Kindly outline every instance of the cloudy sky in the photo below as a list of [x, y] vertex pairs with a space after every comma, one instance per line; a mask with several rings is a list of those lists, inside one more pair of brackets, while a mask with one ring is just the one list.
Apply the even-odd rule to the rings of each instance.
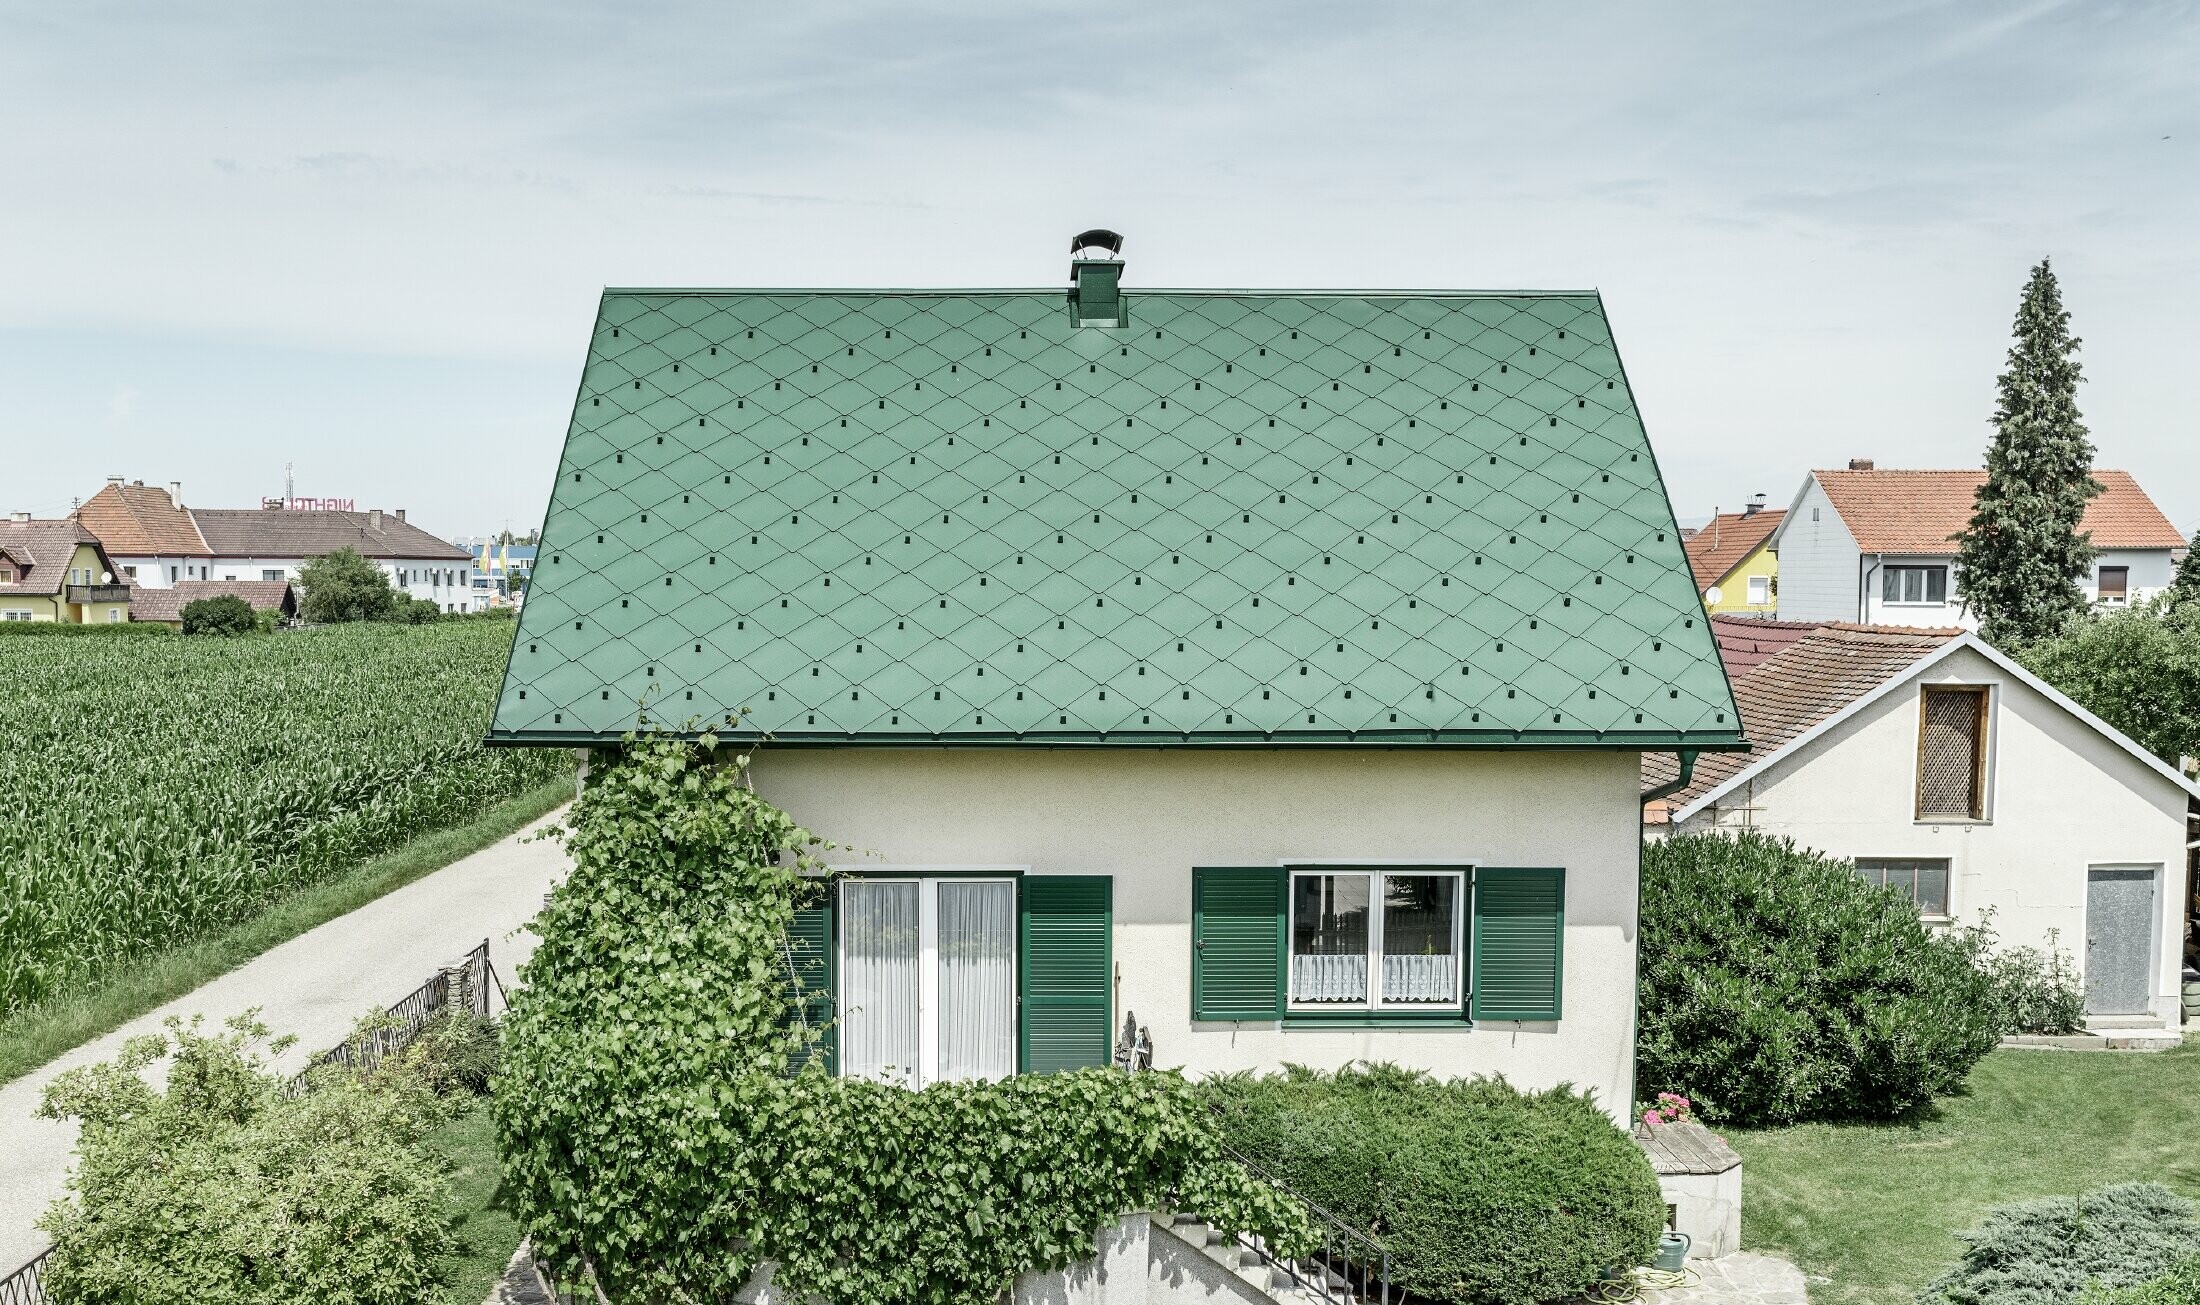
[[2200, 315], [2200, 10], [2186, 3], [1375, 3], [611, 4], [579, 0], [375, 5], [0, 0], [0, 509], [61, 514], [110, 474], [183, 483], [191, 503], [242, 506], [279, 491], [289, 461], [300, 492], [398, 508], [446, 536], [535, 524], [545, 503], [598, 292], [605, 285], [1042, 285], [1064, 278], [1068, 233], [1102, 224], [1128, 233], [1126, 285], [1600, 288], [1680, 513], [1691, 518], [1761, 491], [1784, 502], [1808, 469], [1863, 455], [1904, 466], [1977, 464], [2017, 292], [2031, 263], [2051, 255], [2086, 345], [2083, 404], [2105, 465], [2132, 468], [2182, 528], [2200, 526], [2200, 453], [2191, 400]]

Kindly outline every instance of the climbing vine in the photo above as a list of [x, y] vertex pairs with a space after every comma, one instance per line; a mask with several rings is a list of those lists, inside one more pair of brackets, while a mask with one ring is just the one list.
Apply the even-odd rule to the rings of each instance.
[[843, 1301], [989, 1305], [1017, 1272], [1065, 1265], [1095, 1253], [1094, 1234], [1121, 1214], [1171, 1203], [1198, 1210], [1221, 1227], [1258, 1231], [1289, 1247], [1307, 1235], [1302, 1212], [1224, 1158], [1207, 1117], [1179, 1076], [1091, 1070], [912, 1090], [789, 1067], [821, 1031], [796, 1020], [788, 983], [785, 932], [830, 847], [753, 791], [749, 760], [705, 733], [694, 743], [643, 735], [601, 755], [562, 832], [574, 866], [536, 923], [542, 940], [513, 999], [495, 1105], [509, 1184], [540, 1255], [601, 1287], [613, 1302], [728, 1298], [765, 1262], [785, 1290]]

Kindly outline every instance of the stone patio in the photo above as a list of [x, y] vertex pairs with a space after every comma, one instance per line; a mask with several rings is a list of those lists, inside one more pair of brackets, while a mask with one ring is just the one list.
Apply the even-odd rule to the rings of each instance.
[[1691, 1259], [1687, 1266], [1697, 1274], [1697, 1282], [1691, 1286], [1662, 1290], [1645, 1290], [1641, 1298], [1647, 1305], [1807, 1305], [1806, 1277], [1798, 1267], [1782, 1258], [1745, 1251], [1713, 1260]]

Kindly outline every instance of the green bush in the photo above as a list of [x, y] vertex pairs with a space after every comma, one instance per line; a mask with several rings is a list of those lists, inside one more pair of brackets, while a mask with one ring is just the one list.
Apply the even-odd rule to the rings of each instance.
[[1303, 1240], [1304, 1216], [1222, 1157], [1214, 1127], [1180, 1076], [1089, 1070], [984, 1083], [942, 1083], [919, 1091], [827, 1075], [819, 1061], [788, 1072], [818, 1034], [792, 1017], [786, 933], [821, 843], [747, 784], [747, 756], [723, 757], [708, 734], [697, 744], [631, 739], [623, 755], [601, 754], [565, 828], [572, 869], [533, 924], [540, 938], [507, 1013], [494, 1104], [509, 1194], [540, 1254], [566, 1274], [593, 1275], [616, 1301], [727, 1299], [766, 1261], [786, 1296], [875, 1304], [991, 1305], [1021, 1270], [1062, 1266], [1094, 1254], [1096, 1233], [1121, 1214], [1173, 1201], [1224, 1226]]
[[392, 618], [407, 624], [427, 624], [442, 620], [445, 614], [437, 603], [427, 599], [409, 598], [400, 595]]
[[2070, 624], [2061, 634], [2027, 643], [2016, 654], [2019, 661], [2044, 680], [2171, 765], [2183, 755], [2200, 754], [2200, 602], [2173, 602], [2168, 595], [2129, 609], [2091, 614]]
[[221, 595], [195, 600], [186, 604], [181, 612], [183, 634], [190, 635], [212, 635], [227, 636], [251, 633], [257, 628], [256, 614], [248, 602], [236, 595]]
[[2109, 1288], [2097, 1282], [2091, 1285], [2081, 1299], [2081, 1305], [2200, 1305], [2200, 1256], [2183, 1261], [2166, 1275], [2135, 1286]]
[[2161, 1277], [2200, 1252], [2200, 1228], [2192, 1204], [2155, 1183], [2132, 1183], [2103, 1189], [2077, 1197], [2055, 1197], [1996, 1206], [1975, 1229], [1958, 1234], [1967, 1245], [1959, 1261], [1919, 1293], [1919, 1305], [2067, 1305], [2087, 1289], [2112, 1290], [2136, 1287]]
[[[446, 1182], [425, 1141], [448, 1115], [424, 1084], [401, 1074], [370, 1081], [331, 1070], [317, 1074], [317, 1090], [291, 1098], [257, 1053], [268, 1030], [246, 1015], [215, 1036], [171, 1018], [167, 1034], [130, 1039], [117, 1061], [64, 1072], [48, 1087], [40, 1113], [50, 1118], [78, 1118], [84, 1124], [68, 1194], [39, 1221], [55, 1246], [42, 1274], [46, 1294], [57, 1305], [104, 1303], [282, 1305], [305, 1299], [349, 1305], [415, 1305], [430, 1288], [450, 1237], [443, 1205]], [[173, 1050], [165, 1091], [148, 1087], [139, 1072]]]
[[388, 576], [376, 565], [348, 547], [308, 560], [298, 573], [301, 618], [315, 624], [333, 624], [359, 621], [401, 619], [410, 600], [391, 586]]
[[2024, 946], [1996, 949], [1983, 945], [1975, 962], [1990, 981], [1999, 1018], [1998, 1027], [2003, 1034], [2061, 1035], [2082, 1031], [2086, 1017], [2084, 989], [2072, 958], [2057, 945], [2057, 936], [2052, 930], [2046, 949]]
[[1645, 846], [1642, 869], [1637, 1067], [1640, 1094], [1670, 1091], [1689, 1097], [1707, 1119], [1740, 1123], [1785, 1123], [1808, 1119], [1888, 1119], [1910, 1115], [1957, 1087], [2002, 1034], [1992, 981], [1975, 966], [1976, 939], [1934, 934], [1901, 895], [1867, 884], [1850, 865], [1752, 832], [1677, 836]]
[[1646, 1156], [1588, 1095], [1564, 1088], [1524, 1093], [1497, 1079], [1440, 1080], [1392, 1065], [1360, 1065], [1329, 1074], [1294, 1068], [1276, 1076], [1222, 1076], [1201, 1086], [1218, 1108], [1227, 1139], [1255, 1163], [1346, 1223], [1374, 1236], [1390, 1254], [1393, 1282], [1429, 1300], [1524, 1305], [1580, 1295], [1612, 1268], [1648, 1262], [1666, 1217], [1659, 1186]]

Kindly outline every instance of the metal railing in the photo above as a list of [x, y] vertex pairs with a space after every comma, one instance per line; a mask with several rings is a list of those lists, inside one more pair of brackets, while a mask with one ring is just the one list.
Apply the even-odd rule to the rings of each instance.
[[[447, 967], [385, 1011], [396, 1022], [352, 1038], [311, 1058], [308, 1069], [285, 1082], [284, 1095], [295, 1098], [309, 1089], [312, 1071], [334, 1063], [371, 1071], [409, 1044], [424, 1026], [446, 1009], [467, 1009], [486, 1019], [504, 1004], [504, 988], [489, 958], [489, 942], [485, 939], [457, 965]], [[46, 1305], [49, 1299], [44, 1290], [41, 1273], [52, 1252], [50, 1248], [0, 1280], [0, 1305]]]
[[1234, 1234], [1236, 1243], [1290, 1278], [1293, 1285], [1314, 1294], [1319, 1300], [1349, 1305], [1375, 1301], [1376, 1305], [1397, 1305], [1405, 1299], [1403, 1289], [1392, 1286], [1390, 1253], [1376, 1240], [1302, 1194], [1226, 1143], [1220, 1144], [1222, 1152], [1259, 1181], [1272, 1187], [1306, 1210], [1318, 1237], [1318, 1246], [1306, 1255], [1288, 1258], [1279, 1255], [1258, 1236], [1244, 1231]]

